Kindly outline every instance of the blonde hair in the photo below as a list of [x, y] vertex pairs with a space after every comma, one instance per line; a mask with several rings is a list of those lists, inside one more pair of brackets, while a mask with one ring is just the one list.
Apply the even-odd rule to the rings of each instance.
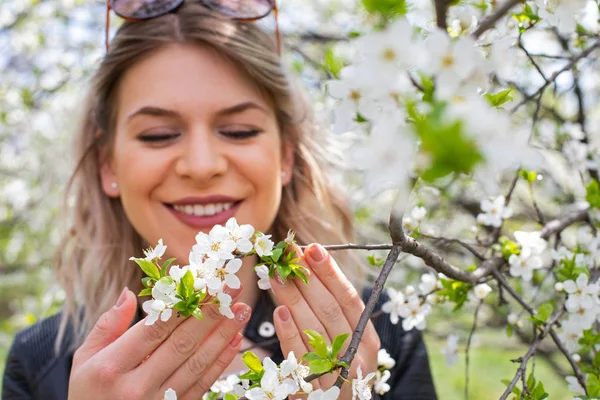
[[[66, 293], [67, 299], [57, 340], [57, 351], [69, 324], [73, 329], [72, 349], [80, 345], [102, 313], [111, 308], [125, 285], [134, 290], [140, 288], [141, 272], [128, 260], [130, 256], [139, 255], [147, 245], [128, 220], [119, 199], [110, 198], [103, 193], [100, 180], [101, 148], [110, 156], [113, 139], [119, 81], [126, 70], [150, 53], [169, 43], [195, 43], [212, 48], [236, 65], [249, 76], [274, 105], [283, 140], [292, 143], [294, 150], [294, 164], [291, 182], [283, 188], [281, 204], [271, 231], [275, 240], [282, 240], [290, 227], [294, 229], [299, 243], [344, 243], [352, 240], [354, 235], [351, 212], [341, 192], [324, 171], [329, 155], [322, 139], [326, 133], [319, 130], [307, 99], [285, 73], [271, 37], [253, 24], [234, 21], [210, 10], [197, 2], [185, 2], [174, 12], [142, 22], [125, 22], [118, 31], [94, 77], [85, 107], [83, 121], [75, 139], [75, 154], [78, 164], [68, 184], [65, 198], [74, 198], [68, 210], [71, 229], [63, 239], [58, 251], [56, 266], [58, 278]], [[347, 274], [358, 272], [358, 262], [339, 253], [336, 258]]]

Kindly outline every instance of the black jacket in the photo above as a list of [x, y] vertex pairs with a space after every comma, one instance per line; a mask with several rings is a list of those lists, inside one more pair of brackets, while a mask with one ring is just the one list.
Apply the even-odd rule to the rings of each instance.
[[[8, 356], [3, 381], [2, 400], [67, 400], [69, 378], [73, 354], [65, 352], [56, 358], [54, 351], [54, 344], [61, 316], [57, 314], [39, 322], [17, 334]], [[396, 400], [437, 400], [436, 394], [429, 367], [427, 352], [420, 332], [416, 330], [406, 332], [402, 329], [401, 324], [393, 325], [387, 315], [382, 315], [374, 320], [375, 327], [380, 337], [382, 348], [385, 348], [396, 361], [389, 380], [391, 390], [383, 397], [374, 396], [375, 399]], [[258, 344], [270, 339], [262, 337], [258, 332], [259, 326], [266, 321], [272, 322], [274, 306], [265, 291], [258, 303], [253, 309], [254, 310], [245, 332], [246, 337]], [[274, 353], [273, 359], [277, 364], [284, 360], [278, 342], [264, 347]], [[380, 308], [386, 296], [382, 295], [376, 310]], [[67, 334], [63, 344], [68, 344], [71, 339]]]

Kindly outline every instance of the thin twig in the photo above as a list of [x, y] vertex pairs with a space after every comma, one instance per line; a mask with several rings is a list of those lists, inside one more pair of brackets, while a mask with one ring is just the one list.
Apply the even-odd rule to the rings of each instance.
[[467, 340], [467, 343], [465, 351], [465, 390], [464, 392], [465, 396], [465, 400], [469, 400], [469, 380], [470, 350], [471, 342], [475, 332], [477, 325], [477, 320], [480, 309], [483, 303], [483, 300], [481, 300], [476, 307], [474, 314], [473, 324]]
[[475, 39], [479, 38], [482, 34], [493, 27], [498, 20], [508, 13], [508, 11], [518, 4], [523, 2], [521, 0], [508, 0], [498, 7], [494, 13], [486, 17], [476, 28], [472, 33], [472, 37]]

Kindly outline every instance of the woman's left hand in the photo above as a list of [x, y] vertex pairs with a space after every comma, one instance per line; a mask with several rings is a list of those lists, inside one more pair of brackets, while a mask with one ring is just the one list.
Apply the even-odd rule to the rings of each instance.
[[[323, 247], [317, 244], [311, 244], [304, 255], [296, 246], [296, 257], [301, 258], [301, 262], [309, 271], [308, 277], [309, 281], [308, 285], [298, 278], [288, 280], [282, 284], [280, 278], [271, 280], [272, 289], [280, 306], [275, 310], [273, 318], [276, 332], [281, 344], [281, 348], [285, 358], [292, 350], [298, 359], [308, 352], [313, 350], [308, 344], [308, 339], [303, 330], [312, 329], [324, 336], [329, 346], [336, 336], [347, 333], [349, 335], [338, 357], [342, 357], [348, 346], [353, 332], [365, 307], [360, 295], [341, 270], [335, 261]], [[369, 320], [350, 369], [349, 379], [357, 378], [356, 369], [360, 364], [363, 376], [377, 370], [377, 354], [380, 348], [380, 339], [371, 321]], [[334, 384], [339, 373], [335, 372], [323, 376], [311, 382], [314, 390], [321, 388], [325, 390]], [[344, 384], [339, 399], [350, 399], [352, 395], [351, 384]]]

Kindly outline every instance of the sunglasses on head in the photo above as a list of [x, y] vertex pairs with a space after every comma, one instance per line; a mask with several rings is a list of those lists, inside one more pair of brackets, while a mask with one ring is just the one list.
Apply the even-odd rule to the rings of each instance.
[[[168, 13], [174, 10], [182, 4], [185, 0], [107, 0], [106, 21], [106, 34], [105, 41], [107, 53], [109, 48], [109, 35], [110, 13], [111, 9], [119, 16], [127, 21], [137, 22], [157, 17]], [[275, 19], [275, 23], [277, 50], [279, 54], [281, 50], [280, 35], [277, 18], [278, 15], [275, 0], [195, 0], [200, 2], [205, 6], [210, 9], [242, 22], [252, 22], [263, 18], [268, 15], [273, 11]]]

